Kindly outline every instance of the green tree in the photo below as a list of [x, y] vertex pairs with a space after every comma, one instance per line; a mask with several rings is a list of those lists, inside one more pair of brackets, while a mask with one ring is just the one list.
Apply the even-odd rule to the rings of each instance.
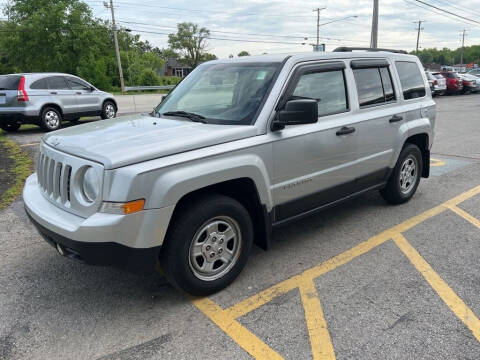
[[250, 56], [250, 53], [244, 50], [240, 52], [240, 54], [239, 52], [237, 56], [240, 57], [246, 56]]
[[152, 69], [144, 69], [140, 75], [139, 78], [139, 85], [146, 86], [155, 86], [160, 84], [160, 79], [156, 72]]
[[207, 40], [210, 35], [210, 31], [205, 28], [193, 23], [186, 22], [177, 24], [177, 34], [170, 34], [168, 41], [172, 50], [177, 51], [180, 55], [182, 62], [194, 68], [200, 64], [204, 59], [205, 53], [206, 55]]

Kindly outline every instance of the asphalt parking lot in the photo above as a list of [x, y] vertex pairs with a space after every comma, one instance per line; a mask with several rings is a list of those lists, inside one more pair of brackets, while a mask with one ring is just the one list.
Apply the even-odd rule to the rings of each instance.
[[[480, 184], [480, 94], [437, 98], [438, 111], [435, 142], [432, 152], [432, 177], [422, 180], [417, 193], [409, 203], [399, 206], [388, 206], [375, 191], [275, 231], [272, 249], [268, 252], [255, 248], [247, 267], [233, 285], [210, 298], [192, 299], [176, 291], [158, 274], [140, 276], [109, 268], [86, 266], [61, 257], [41, 239], [28, 221], [20, 198], [0, 213], [0, 359], [248, 359], [252, 357], [262, 359], [480, 359]], [[9, 136], [34, 155], [41, 133], [34, 128]]]

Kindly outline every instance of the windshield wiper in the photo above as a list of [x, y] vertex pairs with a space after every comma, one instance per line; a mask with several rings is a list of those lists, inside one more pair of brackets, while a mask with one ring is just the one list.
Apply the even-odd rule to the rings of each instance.
[[166, 112], [161, 114], [161, 115], [168, 116], [173, 116], [184, 117], [189, 119], [194, 122], [207, 123], [204, 116], [198, 114], [182, 111], [169, 111], [171, 112]]

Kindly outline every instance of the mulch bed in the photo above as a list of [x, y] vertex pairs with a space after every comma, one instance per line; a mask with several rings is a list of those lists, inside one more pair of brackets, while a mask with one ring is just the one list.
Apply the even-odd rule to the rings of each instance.
[[2, 198], [4, 194], [15, 182], [15, 176], [12, 171], [15, 164], [14, 160], [10, 157], [9, 149], [0, 141], [0, 198]]

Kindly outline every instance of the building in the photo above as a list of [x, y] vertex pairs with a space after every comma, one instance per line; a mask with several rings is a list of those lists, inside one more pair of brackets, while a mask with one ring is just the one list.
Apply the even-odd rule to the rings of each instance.
[[174, 76], [182, 78], [187, 76], [192, 70], [193, 69], [189, 66], [181, 63], [176, 59], [168, 59], [165, 65], [165, 73], [164, 71], [165, 76]]

